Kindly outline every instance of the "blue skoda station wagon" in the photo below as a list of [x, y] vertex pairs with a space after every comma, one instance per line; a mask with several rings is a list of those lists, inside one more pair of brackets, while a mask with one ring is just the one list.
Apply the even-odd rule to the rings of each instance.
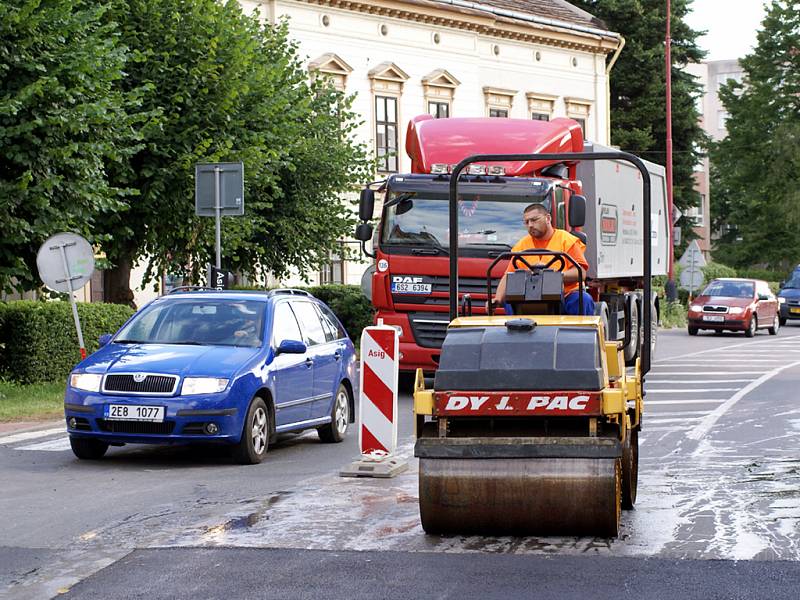
[[278, 433], [316, 428], [322, 442], [341, 442], [354, 418], [355, 351], [347, 333], [332, 311], [323, 302], [300, 290], [275, 290], [268, 292], [247, 292], [180, 289], [155, 300], [136, 313], [114, 336], [101, 336], [101, 348], [76, 366], [70, 376], [65, 396], [65, 415], [73, 453], [80, 459], [101, 459], [110, 445], [209, 442], [230, 444], [235, 461], [245, 464], [259, 463]]

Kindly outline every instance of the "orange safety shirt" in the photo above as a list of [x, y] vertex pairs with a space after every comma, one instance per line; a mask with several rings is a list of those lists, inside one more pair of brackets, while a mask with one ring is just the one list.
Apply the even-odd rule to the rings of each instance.
[[[528, 234], [517, 242], [511, 250], [513, 252], [521, 252], [534, 249], [543, 249], [564, 252], [573, 258], [581, 267], [585, 279], [589, 264], [584, 256], [585, 244], [578, 238], [565, 230], [555, 229], [553, 235], [547, 240], [537, 240]], [[548, 262], [553, 258], [546, 256], [532, 256], [524, 258], [531, 264]], [[510, 272], [525, 267], [524, 263], [518, 258], [516, 268], [511, 260], [506, 271]], [[564, 285], [565, 296], [578, 289], [578, 282]], [[564, 271], [575, 267], [565, 260]], [[557, 260], [551, 267], [552, 269], [561, 265]]]

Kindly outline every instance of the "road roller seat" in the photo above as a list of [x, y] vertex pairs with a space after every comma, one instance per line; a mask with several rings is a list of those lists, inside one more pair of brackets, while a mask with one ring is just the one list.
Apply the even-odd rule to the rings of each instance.
[[564, 296], [563, 291], [563, 275], [560, 271], [544, 268], [539, 265], [534, 265], [532, 270], [525, 268], [508, 272], [506, 279], [506, 301], [516, 315], [557, 315], [562, 314]]

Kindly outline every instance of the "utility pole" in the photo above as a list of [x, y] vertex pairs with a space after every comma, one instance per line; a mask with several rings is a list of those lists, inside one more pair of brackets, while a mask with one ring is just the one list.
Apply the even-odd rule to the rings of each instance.
[[674, 278], [673, 211], [672, 143], [672, 121], [671, 96], [671, 0], [666, 0], [666, 28], [665, 51], [666, 93], [666, 158], [667, 212], [669, 257], [668, 262], [668, 280], [665, 287], [666, 296], [668, 301], [673, 301], [677, 299], [677, 288]]

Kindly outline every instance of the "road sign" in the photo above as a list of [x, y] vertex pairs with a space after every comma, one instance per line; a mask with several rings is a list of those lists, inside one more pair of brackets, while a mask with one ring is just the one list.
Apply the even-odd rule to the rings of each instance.
[[81, 290], [93, 275], [95, 263], [93, 250], [87, 240], [77, 234], [65, 232], [54, 235], [49, 238], [43, 243], [38, 252], [36, 261], [40, 277], [46, 286], [55, 291], [65, 293]]
[[707, 262], [698, 244], [697, 240], [692, 240], [678, 262], [685, 267], [690, 267], [694, 265], [698, 267], [706, 266]]
[[243, 169], [243, 163], [237, 162], [235, 163], [201, 163], [195, 165], [195, 208], [197, 216], [216, 216], [217, 173], [219, 177], [219, 203], [222, 216], [240, 216], [244, 214], [244, 199], [243, 190], [244, 186]]
[[676, 206], [673, 205], [672, 214], [672, 223], [674, 226], [677, 222], [683, 215], [682, 211]]
[[56, 291], [69, 293], [70, 301], [78, 338], [80, 355], [82, 359], [86, 358], [86, 353], [81, 326], [73, 292], [84, 287], [91, 277], [94, 270], [94, 254], [89, 242], [77, 234], [66, 232], [49, 237], [41, 246], [37, 254], [37, 266], [40, 276], [47, 287]]
[[693, 269], [688, 268], [681, 271], [680, 278], [680, 283], [682, 288], [692, 291], [697, 290], [701, 287], [704, 281], [704, 275], [702, 271], [698, 266]]

